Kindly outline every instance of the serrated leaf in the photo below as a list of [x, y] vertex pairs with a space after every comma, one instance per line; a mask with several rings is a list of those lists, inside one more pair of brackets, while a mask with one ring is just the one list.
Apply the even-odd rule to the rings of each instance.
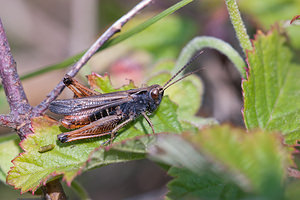
[[[196, 134], [185, 134], [183, 138], [173, 135], [163, 135], [158, 137], [157, 143], [149, 148], [150, 158], [173, 166], [182, 167], [190, 171], [188, 175], [194, 173], [200, 177], [204, 176], [208, 173], [212, 173], [218, 175], [223, 184], [234, 184], [245, 192], [250, 195], [259, 194], [267, 198], [274, 199], [282, 199], [283, 195], [283, 186], [286, 175], [287, 164], [291, 163], [290, 156], [282, 144], [281, 138], [276, 134], [269, 134], [262, 131], [254, 131], [246, 133], [244, 130], [233, 128], [229, 126], [216, 126], [214, 127], [205, 129]], [[193, 183], [194, 179], [187, 179], [186, 187], [181, 190], [193, 190]], [[215, 186], [208, 181], [206, 188]], [[172, 192], [176, 193], [175, 188], [170, 188]], [[211, 183], [215, 183], [214, 178]], [[204, 196], [196, 196], [200, 198]]]
[[235, 174], [234, 180], [242, 187], [243, 183], [250, 188], [243, 188], [250, 189], [261, 194], [277, 199], [283, 195], [283, 190], [282, 186], [286, 176], [286, 169], [289, 163], [291, 163], [290, 156], [283, 145], [281, 137], [277, 134], [270, 134], [259, 130], [248, 133], [241, 129], [232, 128], [229, 126], [216, 126], [216, 127], [202, 131], [201, 134], [195, 135], [188, 135], [187, 139], [192, 142], [198, 144], [200, 150], [206, 155], [221, 162], [223, 166], [227, 168], [229, 172]]
[[[64, 179], [66, 180], [68, 184], [80, 173], [81, 173], [91, 168], [85, 167], [85, 163], [89, 158], [89, 154], [96, 148], [102, 147], [104, 149], [103, 143], [106, 139], [92, 139], [88, 141], [80, 141], [67, 144], [58, 143], [57, 136], [61, 131], [57, 122], [46, 117], [35, 118], [33, 122], [33, 126], [35, 134], [28, 135], [28, 137], [20, 143], [25, 152], [13, 160], [14, 167], [9, 172], [7, 182], [16, 188], [20, 188], [22, 193], [30, 190], [34, 192], [40, 185], [52, 177], [62, 174]], [[105, 158], [103, 160], [102, 165], [130, 160], [143, 158], [138, 154], [133, 152], [124, 156], [122, 148], [118, 146], [118, 150], [112, 150], [107, 152], [103, 150], [102, 154]], [[47, 145], [54, 145], [54, 148], [48, 151], [41, 153], [40, 148]], [[127, 148], [129, 152], [130, 147]]]
[[88, 81], [91, 88], [101, 93], [107, 93], [126, 90], [137, 88], [131, 80], [128, 85], [125, 85], [121, 87], [116, 89], [112, 84], [109, 76], [107, 73], [103, 76], [100, 75], [95, 73], [92, 73], [92, 75], [88, 75]]
[[7, 173], [9, 170], [13, 165], [11, 161], [21, 152], [21, 149], [18, 144], [20, 141], [20, 140], [17, 135], [13, 134], [14, 135], [4, 136], [0, 137], [0, 161], [1, 159], [0, 166], [0, 180], [4, 183], [6, 183], [6, 179]]
[[252, 129], [258, 127], [269, 130], [274, 130], [283, 132], [287, 143], [293, 143], [300, 138], [300, 130], [299, 126], [300, 122], [300, 91], [300, 66], [291, 62], [292, 53], [284, 44], [285, 40], [284, 36], [281, 36], [276, 29], [275, 29], [266, 35], [260, 32], [257, 34], [256, 38], [253, 42], [254, 48], [253, 52], [248, 52], [249, 74], [247, 80], [243, 80], [244, 104], [244, 117], [245, 123], [248, 129]]

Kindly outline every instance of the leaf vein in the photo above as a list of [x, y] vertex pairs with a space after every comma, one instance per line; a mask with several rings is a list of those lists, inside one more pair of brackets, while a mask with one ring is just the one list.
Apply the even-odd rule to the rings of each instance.
[[[265, 127], [267, 128], [269, 124], [272, 120], [273, 119], [272, 116], [275, 110], [277, 104], [278, 104], [280, 97], [281, 96], [283, 92], [288, 79], [287, 78], [290, 72], [290, 68], [288, 67], [286, 75], [284, 76], [284, 80], [281, 88], [280, 89], [280, 90], [277, 96], [271, 112], [267, 123]], [[297, 113], [297, 110], [296, 111]]]

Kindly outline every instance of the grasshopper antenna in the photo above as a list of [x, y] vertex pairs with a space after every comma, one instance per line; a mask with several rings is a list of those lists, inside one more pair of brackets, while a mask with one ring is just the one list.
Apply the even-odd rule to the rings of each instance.
[[172, 80], [176, 77], [184, 70], [194, 62], [203, 52], [204, 51], [201, 51], [196, 55], [186, 64], [172, 77], [165, 83], [163, 87], [163, 91], [167, 89], [170, 86], [185, 78], [190, 75], [199, 71], [201, 69], [196, 70], [192, 72], [188, 73], [179, 79], [171, 83]]
[[196, 70], [188, 73], [184, 75], [184, 76], [177, 80], [173, 82], [166, 86], [164, 86], [163, 91], [164, 91], [169, 87], [174, 84], [191, 75], [192, 74], [193, 74], [203, 69], [201, 68], [200, 68]]

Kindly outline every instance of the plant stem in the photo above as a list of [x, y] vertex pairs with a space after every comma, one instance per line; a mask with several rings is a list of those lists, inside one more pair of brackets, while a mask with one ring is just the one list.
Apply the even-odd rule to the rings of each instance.
[[231, 22], [233, 26], [237, 36], [240, 44], [242, 48], [245, 55], [246, 55], [246, 50], [252, 50], [252, 45], [243, 22], [237, 5], [236, 0], [225, 0], [226, 6], [227, 4], [227, 8], [230, 18]]
[[6, 97], [10, 107], [10, 123], [7, 123], [9, 118], [2, 116], [1, 119], [2, 120], [1, 124], [16, 128], [18, 134], [21, 139], [23, 139], [27, 133], [32, 133], [30, 119], [30, 115], [32, 108], [29, 104], [21, 82], [17, 72], [16, 63], [12, 56], [5, 32], [3, 26], [1, 19], [0, 21], [0, 77], [2, 78], [2, 82]]
[[226, 55], [240, 73], [243, 78], [247, 77], [246, 76], [246, 72], [245, 71], [246, 65], [243, 59], [235, 49], [229, 44], [217, 38], [206, 36], [198, 36], [200, 37], [196, 37], [187, 44], [182, 50], [177, 60], [176, 65], [172, 70], [172, 74], [174, 74], [184, 65], [191, 59], [196, 52], [208, 47], [208, 48], [212, 48], [217, 50]]
[[92, 199], [88, 196], [88, 194], [82, 185], [78, 182], [74, 180], [73, 180], [71, 184], [71, 188], [75, 191], [80, 198], [82, 200], [88, 200]]
[[56, 180], [51, 181], [46, 184], [46, 186], [43, 186], [43, 190], [45, 197], [45, 199], [54, 200], [66, 200], [67, 198], [65, 194], [62, 186], [59, 179], [54, 179]]
[[9, 115], [0, 115], [0, 126], [4, 126], [12, 128], [16, 128], [16, 124], [14, 122], [11, 116]]

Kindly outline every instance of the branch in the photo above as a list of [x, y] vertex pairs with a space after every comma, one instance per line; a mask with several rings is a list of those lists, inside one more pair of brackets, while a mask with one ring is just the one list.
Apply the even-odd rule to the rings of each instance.
[[[2, 83], [11, 112], [10, 113], [10, 118], [11, 122], [14, 122], [14, 126], [10, 123], [5, 123], [5, 121], [1, 121], [2, 125], [9, 125], [9, 127], [15, 127], [20, 138], [23, 139], [27, 133], [32, 133], [31, 129], [30, 120], [30, 115], [32, 108], [29, 104], [22, 85], [16, 69], [16, 64], [11, 53], [10, 49], [5, 32], [3, 26], [1, 19], [0, 22], [0, 76], [2, 79]], [[2, 116], [2, 120], [8, 120], [7, 115], [6, 117]]]
[[[114, 23], [109, 29], [101, 35], [98, 39], [87, 51], [81, 58], [78, 62], [73, 65], [67, 74], [68, 75], [72, 77], [74, 77], [83, 66], [97, 51], [105, 42], [115, 34], [120, 31], [123, 26], [127, 22], [139, 12], [153, 1], [151, 0], [143, 0], [138, 4], [131, 10]], [[38, 106], [34, 108], [33, 112], [34, 116], [39, 116], [43, 114], [47, 109], [51, 101], [55, 100], [62, 91], [64, 89], [64, 85], [62, 81], [47, 95], [47, 96]]]
[[0, 115], [0, 126], [10, 127], [11, 128], [15, 128], [16, 130], [16, 125], [13, 120], [11, 116], [9, 115]]
[[54, 200], [66, 200], [67, 198], [65, 194], [62, 186], [59, 179], [58, 179], [51, 181], [46, 184], [47, 185], [42, 187], [44, 195], [45, 195], [45, 199]]
[[17, 75], [16, 63], [13, 58], [11, 52], [3, 26], [1, 19], [0, 21], [0, 58], [1, 58], [0, 63], [0, 75], [2, 79], [2, 82], [8, 102], [12, 112], [13, 112], [18, 109], [21, 105], [28, 104], [28, 101], [19, 78], [18, 73]]
[[[0, 20], [0, 76], [2, 80], [2, 84], [11, 110], [9, 115], [0, 115], [0, 126], [5, 126], [16, 129], [19, 136], [22, 141], [28, 133], [32, 133], [31, 124], [32, 112], [32, 108], [29, 104], [25, 93], [16, 69], [16, 64], [11, 53], [10, 49], [4, 29], [1, 19]], [[51, 199], [67, 199], [60, 184], [59, 180], [55, 181], [51, 181], [45, 185], [47, 191], [46, 196], [48, 195]]]

